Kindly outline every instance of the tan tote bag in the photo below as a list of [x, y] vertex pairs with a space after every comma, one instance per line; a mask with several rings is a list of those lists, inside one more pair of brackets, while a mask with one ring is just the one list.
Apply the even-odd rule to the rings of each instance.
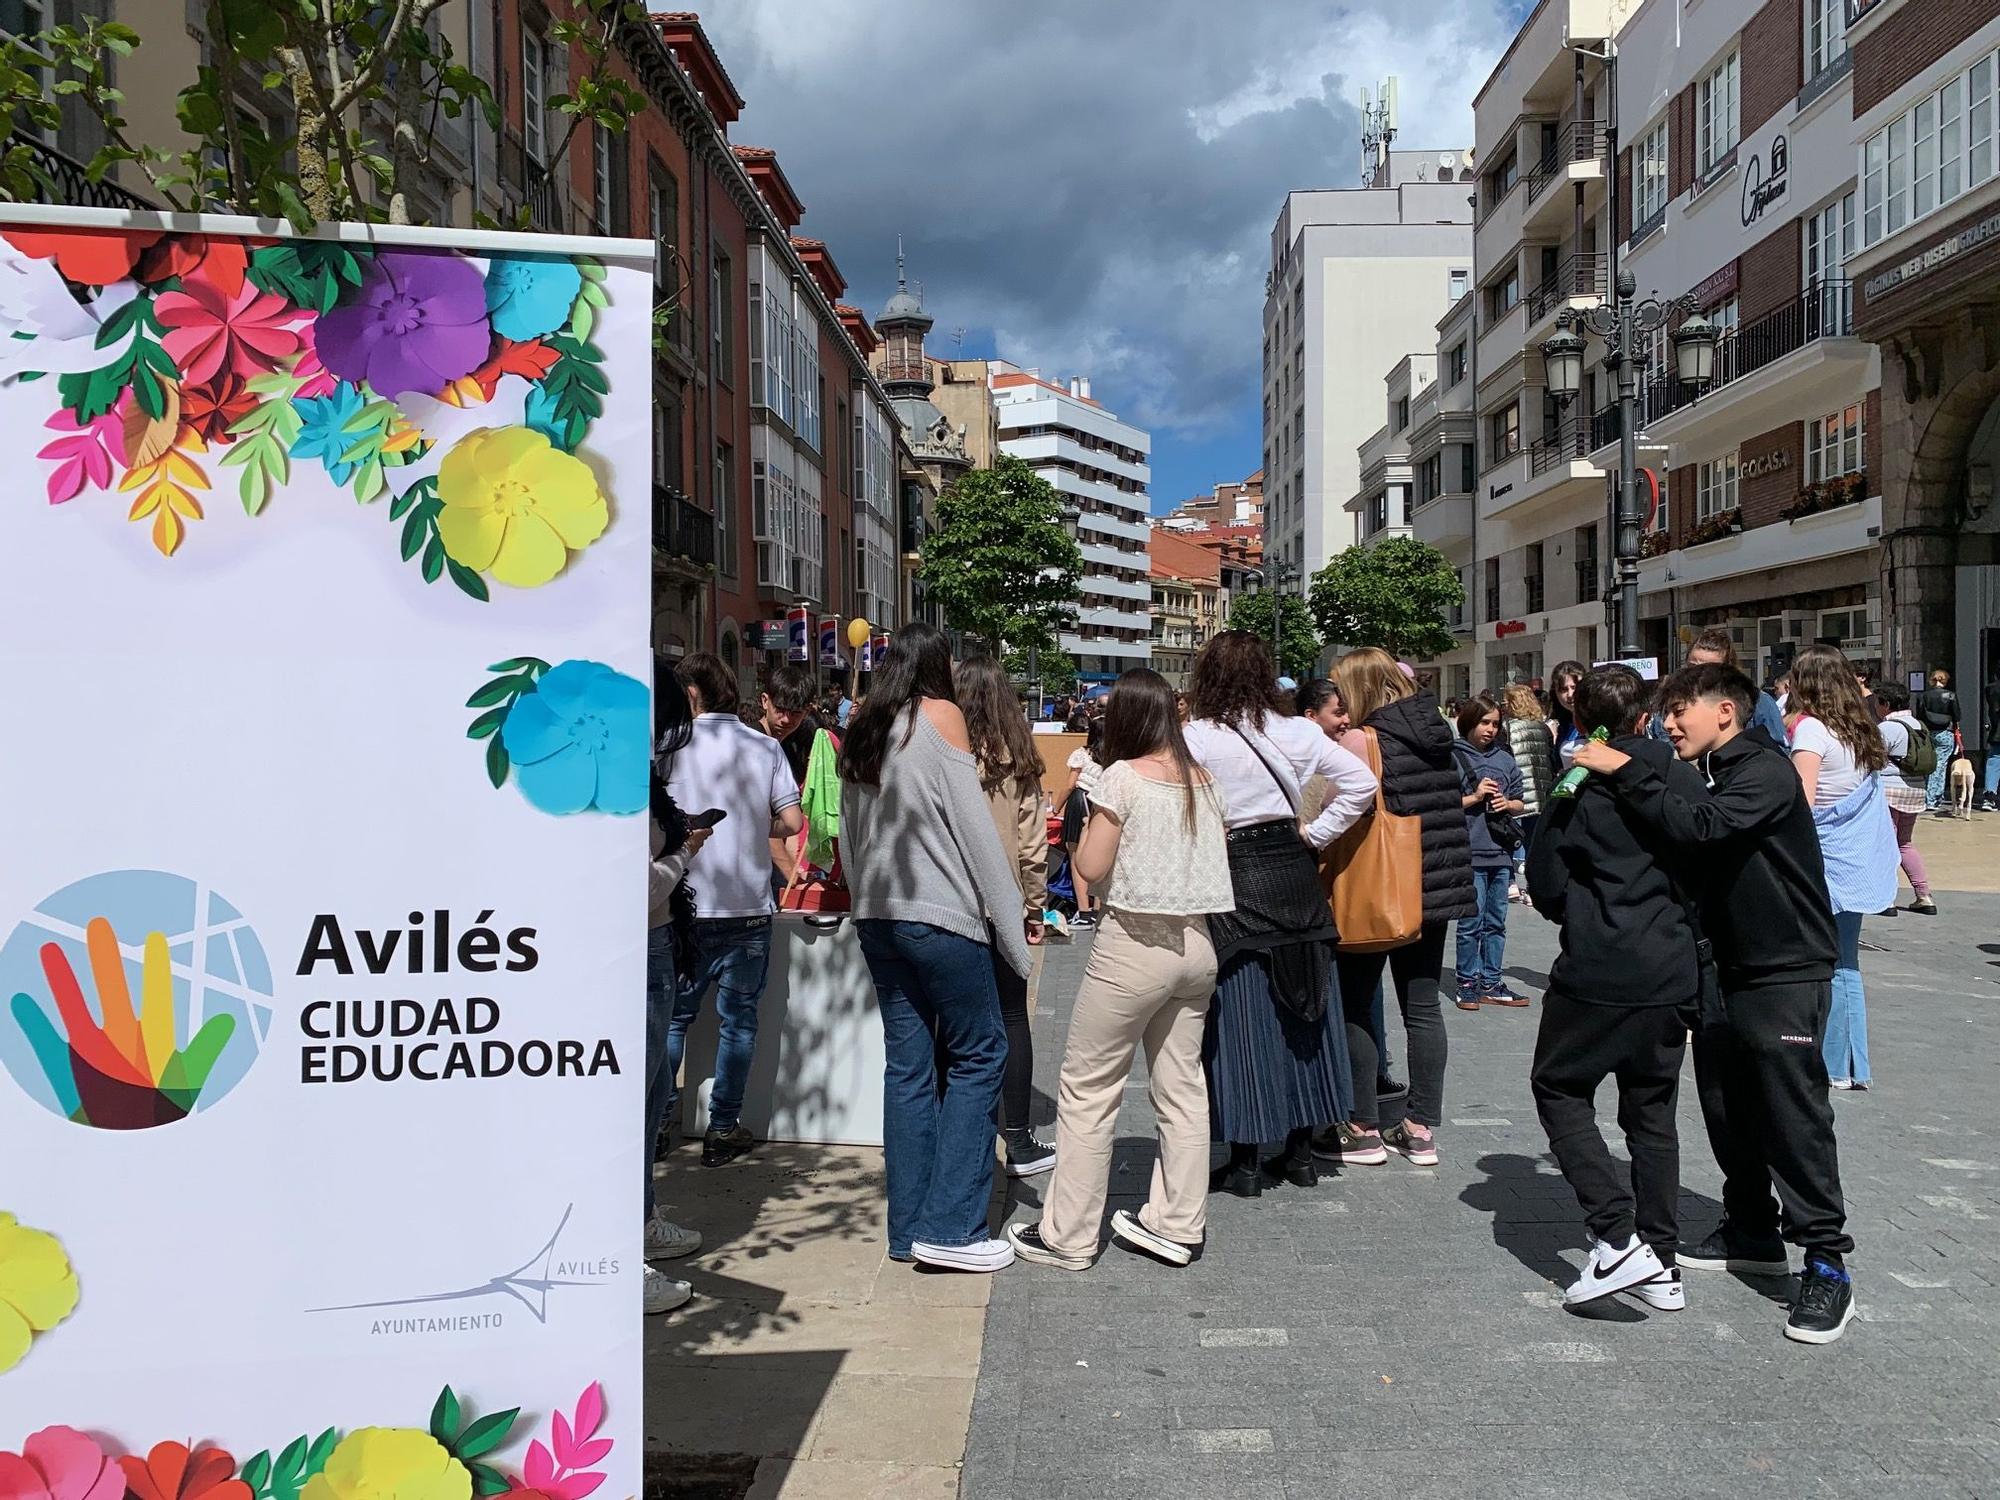
[[1339, 935], [1339, 951], [1360, 954], [1382, 952], [1405, 945], [1419, 937], [1422, 925], [1422, 858], [1420, 818], [1413, 816], [1389, 813], [1380, 787], [1381, 759], [1375, 731], [1363, 729], [1367, 748], [1363, 760], [1379, 778], [1374, 807], [1330, 845], [1321, 862], [1321, 877]]

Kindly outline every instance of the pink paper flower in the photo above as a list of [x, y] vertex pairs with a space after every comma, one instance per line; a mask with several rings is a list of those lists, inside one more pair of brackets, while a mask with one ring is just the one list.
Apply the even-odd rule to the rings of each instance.
[[107, 1456], [93, 1439], [69, 1427], [53, 1426], [38, 1431], [25, 1441], [22, 1454], [0, 1453], [0, 1500], [124, 1500], [126, 1477], [116, 1461]]
[[45, 421], [45, 426], [61, 435], [38, 451], [37, 457], [57, 464], [46, 483], [49, 503], [57, 505], [73, 498], [86, 487], [109, 490], [115, 466], [122, 462], [122, 418], [115, 408], [86, 423], [79, 424], [73, 411], [60, 407]]
[[300, 349], [299, 333], [287, 325], [298, 316], [281, 295], [260, 291], [246, 279], [233, 295], [197, 274], [183, 282], [182, 290], [161, 295], [155, 305], [155, 314], [166, 331], [161, 343], [180, 369], [185, 385], [207, 384], [219, 371], [248, 376], [272, 369], [278, 360]]
[[321, 362], [316, 348], [317, 330], [317, 318], [310, 318], [298, 328], [301, 346], [298, 356], [293, 364], [291, 374], [303, 382], [297, 394], [304, 397], [314, 398], [329, 395], [339, 383]]

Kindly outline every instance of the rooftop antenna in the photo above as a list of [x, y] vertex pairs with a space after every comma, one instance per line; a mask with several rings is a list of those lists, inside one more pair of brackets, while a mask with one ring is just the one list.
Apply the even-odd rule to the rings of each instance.
[[956, 354], [962, 355], [962, 349], [967, 330], [964, 326], [957, 326], [952, 331]]
[[906, 290], [905, 264], [904, 249], [902, 236], [898, 233], [897, 240], [897, 279], [899, 292]]
[[1380, 83], [1373, 99], [1365, 86], [1359, 91], [1362, 129], [1362, 186], [1373, 186], [1388, 157], [1389, 149], [1398, 129], [1398, 78], [1393, 74]]

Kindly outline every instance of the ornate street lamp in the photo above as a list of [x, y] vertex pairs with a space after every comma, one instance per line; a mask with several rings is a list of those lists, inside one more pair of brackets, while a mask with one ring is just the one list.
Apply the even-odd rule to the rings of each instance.
[[1597, 335], [1606, 345], [1605, 365], [1617, 379], [1620, 415], [1616, 556], [1617, 568], [1617, 656], [1632, 657], [1640, 654], [1637, 581], [1642, 517], [1636, 479], [1637, 377], [1643, 338], [1681, 312], [1690, 316], [1671, 336], [1679, 381], [1697, 396], [1712, 379], [1717, 330], [1698, 314], [1691, 294], [1665, 301], [1651, 296], [1635, 303], [1636, 280], [1631, 270], [1621, 268], [1616, 277], [1615, 302], [1585, 309], [1564, 308], [1557, 313], [1558, 332], [1540, 346], [1549, 393], [1565, 408], [1580, 390], [1584, 350], [1583, 331]]

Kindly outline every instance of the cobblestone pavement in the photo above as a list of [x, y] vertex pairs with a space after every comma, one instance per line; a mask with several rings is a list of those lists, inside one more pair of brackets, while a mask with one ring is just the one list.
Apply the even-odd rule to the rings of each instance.
[[[971, 1500], [1342, 1496], [1736, 1496], [2000, 1497], [2000, 1074], [2000, 896], [1940, 894], [1945, 916], [1869, 920], [1863, 938], [1876, 1088], [1835, 1097], [1860, 1311], [1842, 1343], [1814, 1349], [1781, 1338], [1783, 1284], [1690, 1272], [1686, 1312], [1645, 1314], [1620, 1298], [1595, 1318], [1562, 1311], [1557, 1294], [1582, 1259], [1582, 1226], [1535, 1119], [1526, 1075], [1540, 1009], [1446, 1013], [1451, 1045], [1440, 1168], [1419, 1170], [1400, 1160], [1250, 1200], [1213, 1198], [1206, 1257], [1176, 1272], [1110, 1248], [1094, 1270], [1076, 1275], [1019, 1262], [993, 1285], [961, 1494]], [[1086, 946], [1051, 952], [1036, 1022], [1041, 1117], [1050, 1118], [1063, 1038]], [[1683, 1224], [1704, 1232], [1716, 1215], [1719, 1184], [1687, 1078], [1682, 1092]], [[1142, 1077], [1126, 1093], [1111, 1207], [1141, 1202], [1153, 1149]], [[1516, 907], [1507, 972], [1538, 995], [1555, 948], [1553, 926]], [[1011, 1197], [1011, 1218], [1039, 1216], [1033, 1184]], [[1599, 1100], [1608, 1139], [1617, 1142], [1608, 1087]]]

